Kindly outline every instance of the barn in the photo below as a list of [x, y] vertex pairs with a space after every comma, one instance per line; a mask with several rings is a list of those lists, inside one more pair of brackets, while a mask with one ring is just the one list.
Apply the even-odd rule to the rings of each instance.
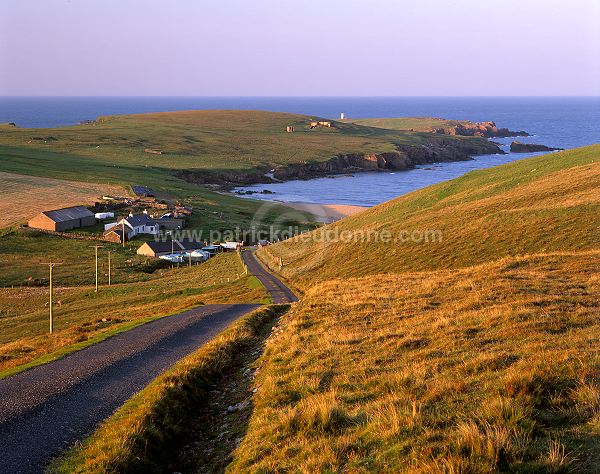
[[31, 228], [53, 231], [57, 232], [64, 231], [81, 227], [92, 226], [96, 224], [95, 215], [90, 210], [83, 206], [70, 207], [47, 211], [43, 211], [29, 221], [27, 225]]

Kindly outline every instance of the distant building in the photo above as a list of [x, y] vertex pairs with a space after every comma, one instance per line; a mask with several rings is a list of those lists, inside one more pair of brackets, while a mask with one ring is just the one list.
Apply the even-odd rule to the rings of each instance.
[[39, 229], [59, 232], [77, 228], [95, 225], [96, 221], [94, 214], [90, 210], [83, 206], [76, 206], [42, 212], [27, 222], [29, 227]]
[[342, 112], [340, 115], [340, 119], [343, 120], [345, 119], [345, 114]]
[[294, 132], [295, 130], [293, 126], [287, 126], [286, 129], [287, 132], [290, 133]]
[[146, 242], [139, 247], [136, 254], [152, 257], [159, 257], [163, 255], [168, 255], [174, 253], [190, 252], [200, 250], [205, 246], [204, 242], [198, 242], [185, 239], [180, 240], [152, 241]]
[[332, 122], [330, 121], [313, 121], [311, 122], [310, 123], [310, 129], [312, 129], [316, 128], [320, 126], [322, 127], [331, 128], [332, 126]]
[[132, 185], [132, 190], [135, 195], [139, 197], [154, 197], [155, 195], [154, 191], [151, 189], [145, 186], [138, 185], [134, 185], [133, 187]]

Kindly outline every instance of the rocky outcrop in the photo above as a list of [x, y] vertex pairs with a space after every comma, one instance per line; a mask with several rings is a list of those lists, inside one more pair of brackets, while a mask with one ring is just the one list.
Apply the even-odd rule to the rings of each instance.
[[514, 153], [521, 153], [542, 152], [555, 151], [559, 150], [563, 150], [562, 148], [558, 148], [550, 147], [544, 145], [538, 144], [528, 144], [517, 141], [513, 141], [510, 146], [510, 151]]
[[498, 128], [494, 121], [490, 121], [477, 123], [471, 122], [463, 122], [453, 126], [438, 128], [432, 130], [433, 132], [438, 134], [453, 135], [478, 137], [487, 138], [498, 138], [524, 136], [530, 136], [526, 131], [512, 131], [507, 128]]

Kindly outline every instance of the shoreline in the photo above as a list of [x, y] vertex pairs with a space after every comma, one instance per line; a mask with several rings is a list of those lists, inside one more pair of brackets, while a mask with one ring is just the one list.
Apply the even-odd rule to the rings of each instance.
[[325, 224], [334, 222], [349, 216], [356, 214], [371, 208], [366, 206], [338, 204], [323, 204], [299, 202], [294, 202], [272, 201], [298, 211], [305, 212], [312, 214], [316, 221]]

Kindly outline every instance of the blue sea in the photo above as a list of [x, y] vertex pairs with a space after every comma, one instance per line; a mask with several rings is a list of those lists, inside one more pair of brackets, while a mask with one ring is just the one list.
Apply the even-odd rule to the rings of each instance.
[[[557, 98], [451, 97], [200, 97], [0, 97], [0, 123], [13, 122], [22, 127], [41, 127], [45, 128], [73, 125], [85, 120], [92, 120], [99, 116], [108, 115], [196, 109], [230, 109], [278, 111], [308, 114], [336, 118], [343, 112], [347, 118], [398, 117], [440, 117], [450, 119], [478, 121], [494, 120], [500, 127], [530, 132], [532, 136], [518, 140], [568, 149], [600, 142], [600, 97]], [[473, 169], [484, 168], [531, 156], [526, 154], [478, 156], [473, 161], [430, 165], [400, 172], [361, 173], [350, 177], [322, 178], [308, 181], [297, 181], [240, 188], [258, 191], [265, 189], [273, 191], [275, 195], [251, 195], [252, 198], [272, 199], [290, 202], [314, 202], [371, 206], [408, 192], [445, 180], [460, 176]], [[496, 139], [507, 149], [512, 139]]]

